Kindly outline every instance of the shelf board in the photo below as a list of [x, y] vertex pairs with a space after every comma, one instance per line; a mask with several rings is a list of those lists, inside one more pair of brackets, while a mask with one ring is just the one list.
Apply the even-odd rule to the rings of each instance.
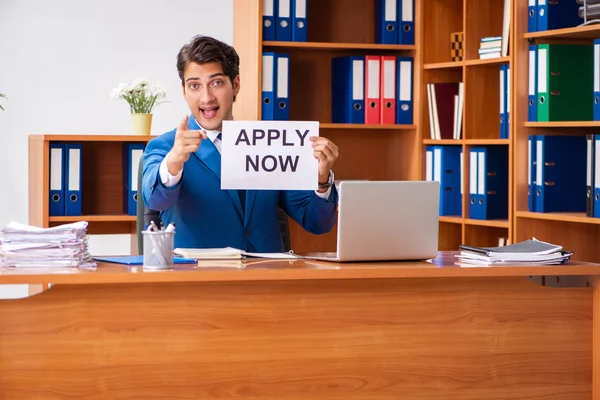
[[462, 61], [452, 61], [452, 62], [430, 63], [424, 64], [424, 69], [428, 70], [439, 69], [445, 69], [460, 68], [464, 65]]
[[583, 38], [588, 39], [594, 39], [600, 36], [600, 24], [593, 24], [591, 25], [551, 30], [537, 32], [533, 32], [524, 34], [524, 39], [547, 38], [568, 38], [579, 39]]
[[469, 219], [465, 219], [465, 224], [469, 225], [480, 226], [484, 226], [500, 228], [508, 228], [509, 224], [508, 220], [489, 220]]
[[600, 121], [562, 121], [540, 122], [531, 122], [529, 121], [524, 123], [525, 128], [526, 127], [548, 128], [555, 127], [600, 127]]
[[49, 222], [63, 222], [65, 223], [81, 221], [96, 222], [136, 222], [136, 216], [126, 215], [93, 215], [71, 216], [49, 216]]
[[489, 65], [505, 63], [509, 63], [510, 62], [510, 58], [511, 57], [508, 56], [504, 57], [500, 57], [489, 59], [480, 59], [466, 60], [465, 63], [466, 66], [472, 66]]
[[466, 139], [465, 142], [468, 145], [507, 145], [511, 142], [510, 141], [509, 139]]
[[322, 42], [300, 42], [278, 41], [263, 41], [263, 47], [271, 47], [295, 49], [310, 49], [333, 50], [375, 50], [412, 51], [416, 50], [416, 45], [396, 45], [382, 44], [360, 43], [344, 43]]
[[94, 141], [109, 142], [146, 142], [158, 136], [150, 135], [151, 136], [130, 135], [94, 134], [33, 134], [30, 136], [33, 141], [48, 141], [77, 142], [89, 142]]
[[600, 224], [600, 218], [596, 218], [588, 217], [583, 212], [563, 213], [545, 213], [537, 212], [521, 211], [517, 211], [515, 216], [522, 218], [555, 221], [570, 222], [579, 223], [596, 224]]
[[353, 124], [331, 123], [320, 123], [319, 125], [320, 129], [360, 129], [367, 130], [371, 129], [376, 130], [412, 130], [416, 129], [416, 125], [407, 125], [385, 124]]
[[461, 145], [465, 142], [463, 140], [447, 139], [435, 140], [437, 139], [424, 139], [422, 144], [429, 145]]
[[462, 217], [458, 216], [440, 216], [439, 218], [439, 222], [451, 223], [458, 224], [462, 224], [463, 220]]

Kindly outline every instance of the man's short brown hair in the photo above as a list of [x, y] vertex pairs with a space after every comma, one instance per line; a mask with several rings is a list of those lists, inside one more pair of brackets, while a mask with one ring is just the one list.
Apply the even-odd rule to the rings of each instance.
[[224, 73], [230, 80], [232, 84], [236, 76], [239, 76], [239, 56], [233, 47], [212, 37], [199, 35], [192, 38], [190, 42], [182, 47], [177, 56], [177, 69], [183, 86], [184, 84], [184, 70], [189, 62], [194, 62], [198, 64], [202, 64], [216, 61], [220, 63]]

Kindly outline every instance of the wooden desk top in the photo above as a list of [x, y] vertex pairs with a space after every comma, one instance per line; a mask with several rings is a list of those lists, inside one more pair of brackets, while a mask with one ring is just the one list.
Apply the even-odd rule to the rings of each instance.
[[92, 284], [160, 282], [207, 282], [230, 281], [308, 280], [337, 279], [427, 278], [537, 276], [548, 275], [562, 276], [571, 275], [600, 275], [600, 264], [572, 261], [565, 265], [533, 266], [460, 266], [455, 264], [455, 252], [440, 252], [437, 258], [429, 261], [337, 263], [307, 260], [274, 260], [258, 259], [217, 261], [206, 261], [200, 266], [194, 264], [178, 265], [172, 270], [145, 270], [140, 266], [130, 266], [100, 262], [96, 270], [88, 270], [76, 268], [31, 268], [27, 269], [7, 267], [0, 268], [0, 284], [43, 284], [47, 283], [60, 284]]

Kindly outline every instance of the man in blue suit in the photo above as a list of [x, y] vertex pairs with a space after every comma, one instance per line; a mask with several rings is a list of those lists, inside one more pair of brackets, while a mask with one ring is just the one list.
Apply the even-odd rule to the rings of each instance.
[[220, 155], [222, 120], [233, 120], [233, 103], [240, 89], [239, 58], [234, 48], [211, 37], [197, 36], [181, 48], [177, 58], [177, 67], [185, 99], [192, 113], [185, 117], [177, 128], [153, 139], [147, 145], [144, 156], [142, 197], [147, 207], [160, 211], [163, 224], [176, 223], [175, 247], [192, 248], [216, 248], [229, 246], [252, 252], [283, 252], [283, 243], [276, 212], [278, 205], [308, 232], [319, 234], [329, 232], [335, 224], [338, 196], [333, 180], [332, 168], [339, 154], [337, 146], [325, 137], [311, 137], [314, 156], [318, 159], [319, 189], [315, 191], [250, 190], [246, 191], [220, 189], [221, 159]]

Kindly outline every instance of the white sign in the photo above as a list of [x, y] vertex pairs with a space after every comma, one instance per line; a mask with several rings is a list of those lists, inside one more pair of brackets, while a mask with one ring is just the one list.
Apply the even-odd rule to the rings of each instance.
[[223, 121], [221, 157], [221, 189], [314, 190], [318, 188], [318, 161], [313, 154], [311, 136], [319, 136], [319, 123], [310, 121]]

